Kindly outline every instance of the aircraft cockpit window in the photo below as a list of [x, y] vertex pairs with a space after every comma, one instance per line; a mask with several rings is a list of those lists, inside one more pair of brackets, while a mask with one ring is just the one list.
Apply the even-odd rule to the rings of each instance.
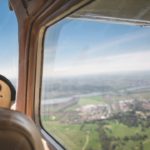
[[135, 26], [135, 20], [128, 22], [125, 20], [111, 20], [104, 18], [98, 17], [98, 13], [95, 9], [95, 13], [87, 12], [93, 9], [82, 10], [84, 11], [79, 11], [55, 24], [49, 27], [46, 32], [44, 46], [43, 70], [41, 100], [41, 122], [44, 129], [59, 143], [69, 150], [131, 150], [135, 149], [140, 150], [148, 150], [150, 146], [150, 41], [150, 28], [143, 25], [143, 22], [138, 22]]
[[15, 88], [17, 88], [18, 74], [18, 26], [16, 17], [14, 12], [10, 11], [9, 6], [9, 1], [7, 0], [0, 0], [0, 74], [4, 76], [10, 80]]

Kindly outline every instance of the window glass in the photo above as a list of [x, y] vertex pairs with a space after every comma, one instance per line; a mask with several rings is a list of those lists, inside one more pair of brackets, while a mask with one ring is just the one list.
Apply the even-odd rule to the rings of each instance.
[[43, 72], [41, 99], [41, 121], [43, 126], [49, 133], [53, 137], [67, 149], [72, 150], [148, 150], [150, 146], [150, 58], [150, 28], [146, 27], [117, 23], [100, 21], [100, 20], [89, 18], [68, 17], [48, 28], [45, 37], [44, 49]]
[[7, 0], [0, 0], [0, 74], [4, 76], [10, 80], [15, 87], [16, 89], [18, 78], [18, 29], [17, 20], [14, 12], [9, 10], [9, 5]]

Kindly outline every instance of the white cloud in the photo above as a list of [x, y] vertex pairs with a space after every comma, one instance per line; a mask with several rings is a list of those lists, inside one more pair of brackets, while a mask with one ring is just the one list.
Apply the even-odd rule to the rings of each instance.
[[44, 75], [49, 76], [71, 76], [75, 75], [94, 74], [111, 73], [120, 72], [137, 71], [141, 71], [150, 70], [150, 52], [146, 51], [147, 52], [138, 52], [134, 53], [122, 54], [114, 56], [108, 56], [96, 58], [88, 59], [83, 62], [82, 60], [80, 61], [75, 65], [70, 65], [62, 67], [57, 67], [53, 70], [50, 71], [50, 67], [48, 70], [48, 66], [45, 66], [44, 73]]
[[97, 45], [93, 48], [88, 50], [88, 53], [94, 53], [101, 50], [112, 49], [114, 46], [122, 44], [120, 45], [122, 45], [126, 43], [127, 44], [129, 42], [139, 39], [146, 37], [150, 35], [150, 30], [146, 30], [144, 27], [144, 30], [140, 30], [132, 32], [122, 35], [121, 35], [117, 37], [112, 37], [114, 38], [109, 40], [111, 41], [107, 41], [102, 44], [102, 43], [99, 45]]
[[1, 63], [0, 68], [0, 74], [6, 77], [7, 78], [11, 79], [12, 78], [18, 78], [18, 68], [16, 64], [14, 65], [8, 65], [4, 64], [3, 66]]

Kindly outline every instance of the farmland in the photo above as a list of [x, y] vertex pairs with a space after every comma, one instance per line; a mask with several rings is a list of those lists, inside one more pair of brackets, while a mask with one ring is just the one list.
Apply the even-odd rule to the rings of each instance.
[[65, 79], [57, 80], [53, 80], [52, 86], [47, 87], [47, 95], [44, 95], [45, 103], [43, 101], [41, 113], [42, 121], [44, 128], [59, 142], [68, 150], [149, 150], [150, 144], [150, 88], [149, 73], [144, 73], [136, 77], [132, 75], [121, 76], [117, 75], [118, 80], [114, 83], [114, 76], [112, 77], [108, 76], [99, 78], [100, 77], [94, 77], [93, 76], [94, 80], [88, 76], [87, 79], [80, 78], [76, 79], [71, 79], [67, 83]]

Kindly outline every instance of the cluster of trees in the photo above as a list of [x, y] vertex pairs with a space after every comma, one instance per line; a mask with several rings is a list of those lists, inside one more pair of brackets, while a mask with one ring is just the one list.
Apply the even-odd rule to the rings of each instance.
[[148, 136], [144, 134], [142, 135], [141, 135], [137, 133], [134, 135], [130, 136], [126, 136], [122, 139], [125, 141], [130, 141], [128, 140], [137, 141], [143, 141], [147, 139], [148, 137]]
[[121, 137], [112, 136], [111, 134], [111, 136], [107, 134], [105, 129], [104, 126], [105, 125], [107, 125], [107, 121], [101, 121], [103, 122], [99, 123], [99, 126], [97, 130], [99, 134], [99, 140], [101, 144], [102, 150], [113, 150], [120, 149], [120, 150], [124, 147], [128, 147], [128, 142], [131, 141], [136, 144], [134, 144], [133, 145], [133, 150], [135, 146], [135, 145], [137, 146], [139, 150], [144, 150], [143, 142], [148, 138], [149, 138], [146, 134], [142, 134], [136, 133], [135, 135], [129, 136], [125, 136], [121, 138]]
[[140, 122], [141, 119], [136, 115], [135, 111], [132, 111], [128, 112], [121, 112], [117, 114], [116, 114], [111, 118], [117, 120], [121, 123], [127, 125], [129, 127], [135, 127], [139, 126]]

